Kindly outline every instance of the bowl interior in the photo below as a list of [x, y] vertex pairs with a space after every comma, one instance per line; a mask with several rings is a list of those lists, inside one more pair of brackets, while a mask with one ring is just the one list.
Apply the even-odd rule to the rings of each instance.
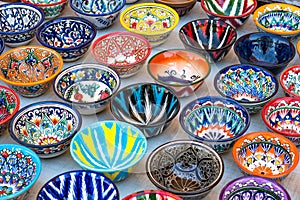
[[5, 87], [1, 86], [0, 87], [0, 124], [4, 124], [6, 122], [11, 118], [12, 118], [19, 108], [20, 104], [20, 101], [17, 95], [9, 89]]
[[281, 85], [285, 91], [289, 94], [293, 96], [300, 96], [300, 83], [299, 85], [300, 79], [299, 80], [300, 74], [300, 65], [296, 65], [286, 69], [286, 70], [283, 71], [280, 77], [280, 81]]
[[114, 0], [116, 1], [104, 0], [100, 1], [96, 0], [70, 0], [71, 2], [71, 6], [75, 11], [80, 13], [83, 14], [92, 16], [107, 15], [114, 13], [120, 10], [124, 6], [125, 2], [124, 0]]

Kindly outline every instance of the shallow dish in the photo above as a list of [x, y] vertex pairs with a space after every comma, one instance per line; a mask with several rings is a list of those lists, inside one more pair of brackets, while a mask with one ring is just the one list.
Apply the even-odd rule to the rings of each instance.
[[300, 65], [295, 65], [285, 69], [281, 74], [280, 77], [280, 84], [286, 94], [289, 96], [299, 97], [300, 95]]
[[123, 198], [122, 200], [135, 200], [139, 199], [148, 200], [182, 200], [182, 198], [178, 197], [178, 196], [168, 192], [160, 190], [143, 190], [145, 191], [141, 191], [133, 193]]
[[185, 15], [186, 14], [190, 12], [190, 11], [195, 5], [197, 1], [198, 0], [154, 0], [155, 3], [160, 3], [168, 6], [172, 8], [177, 12], [180, 17]]

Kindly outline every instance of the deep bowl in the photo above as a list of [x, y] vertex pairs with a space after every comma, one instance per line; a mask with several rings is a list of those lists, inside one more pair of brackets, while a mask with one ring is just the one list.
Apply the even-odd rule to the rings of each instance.
[[279, 84], [275, 76], [269, 72], [261, 68], [255, 66], [244, 64], [239, 64], [226, 67], [220, 70], [216, 75], [214, 81], [214, 85], [219, 94], [226, 97], [233, 99], [240, 103], [241, 105], [245, 106], [249, 113], [254, 113], [259, 112], [266, 103], [273, 97], [274, 97], [278, 90]]
[[193, 50], [203, 54], [208, 54], [207, 59], [211, 62], [218, 62], [222, 60], [227, 54], [235, 42], [237, 38], [237, 33], [235, 29], [230, 25], [221, 20], [203, 19], [196, 19], [198, 20], [191, 21], [182, 26], [179, 32], [179, 37], [181, 41], [184, 45], [186, 49]]
[[124, 121], [128, 123], [132, 124], [141, 130], [147, 138], [159, 135], [170, 125], [172, 120], [176, 117], [180, 109], [180, 103], [178, 98], [168, 89], [164, 86], [152, 83], [141, 83], [128, 86], [119, 91], [111, 100], [110, 109], [113, 116], [118, 120]]
[[205, 143], [214, 149], [219, 153], [227, 152], [234, 142], [243, 135], [248, 128], [250, 124], [250, 115], [245, 108], [235, 101], [227, 98], [222, 97], [210, 96], [199, 98], [187, 104], [182, 110], [180, 116], [180, 122], [181, 126], [186, 133], [193, 139]]
[[41, 95], [46, 92], [52, 83], [51, 81], [54, 79], [61, 70], [63, 66], [63, 61], [61, 56], [55, 51], [51, 49], [45, 47], [39, 46], [24, 46], [12, 49], [0, 55], [0, 80], [6, 83], [16, 91], [20, 94], [25, 97], [35, 97]]
[[185, 199], [201, 199], [209, 193], [211, 189], [215, 187], [221, 179], [223, 175], [224, 167], [222, 159], [217, 152], [208, 146], [200, 142], [187, 140], [179, 140], [166, 143], [153, 150], [149, 156], [146, 165], [147, 175], [151, 182], [157, 187], [162, 190], [173, 193]]
[[154, 0], [155, 3], [158, 3], [166, 5], [172, 8], [177, 12], [180, 17], [185, 15], [185, 14], [189, 13], [194, 6], [196, 4], [197, 0]]
[[93, 24], [86, 20], [78, 17], [65, 17], [63, 18], [57, 18], [53, 20], [47, 22], [42, 25], [37, 31], [37, 36], [36, 36], [38, 40], [42, 45], [55, 50], [62, 56], [63, 60], [67, 62], [74, 61], [82, 57], [87, 51], [92, 42], [96, 35], [97, 31]]
[[149, 56], [151, 52], [151, 46], [147, 39], [139, 35], [133, 33], [127, 32], [114, 32], [103, 35], [99, 38], [93, 42], [91, 49], [93, 57], [100, 63], [104, 65], [115, 69], [121, 78], [126, 78], [135, 75], [143, 66], [146, 60]]
[[123, 198], [122, 200], [135, 200], [139, 199], [146, 200], [182, 200], [182, 198], [178, 197], [178, 196], [168, 192], [161, 190], [143, 190], [145, 191], [141, 191], [133, 193]]
[[155, 81], [173, 90], [177, 97], [184, 97], [188, 96], [193, 95], [196, 90], [200, 87], [209, 74], [211, 69], [210, 65], [203, 55], [197, 53], [193, 51], [180, 49], [175, 49], [169, 50], [162, 51], [153, 56], [148, 62], [147, 70], [150, 75]]
[[72, 157], [78, 165], [79, 164], [83, 169], [99, 172], [101, 172], [110, 179], [115, 182], [125, 179], [129, 174], [133, 172], [134, 168], [144, 156], [147, 150], [147, 140], [141, 131], [133, 125], [124, 122], [116, 121], [100, 121], [89, 125], [83, 129], [72, 139], [70, 152]]
[[286, 95], [295, 97], [299, 97], [300, 95], [300, 65], [295, 65], [285, 69], [281, 74], [280, 77], [280, 84], [284, 91]]

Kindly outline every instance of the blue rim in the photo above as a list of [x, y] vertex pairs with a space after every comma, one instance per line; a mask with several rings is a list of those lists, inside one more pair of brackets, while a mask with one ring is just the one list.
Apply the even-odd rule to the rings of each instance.
[[5, 47], [5, 43], [3, 39], [0, 37], [0, 55], [2, 53]]

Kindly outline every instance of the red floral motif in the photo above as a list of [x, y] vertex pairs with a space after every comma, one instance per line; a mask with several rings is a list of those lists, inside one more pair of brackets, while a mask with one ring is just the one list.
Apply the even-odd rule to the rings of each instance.
[[74, 99], [79, 100], [77, 101], [81, 101], [83, 97], [83, 95], [79, 93], [78, 93], [74, 95]]

